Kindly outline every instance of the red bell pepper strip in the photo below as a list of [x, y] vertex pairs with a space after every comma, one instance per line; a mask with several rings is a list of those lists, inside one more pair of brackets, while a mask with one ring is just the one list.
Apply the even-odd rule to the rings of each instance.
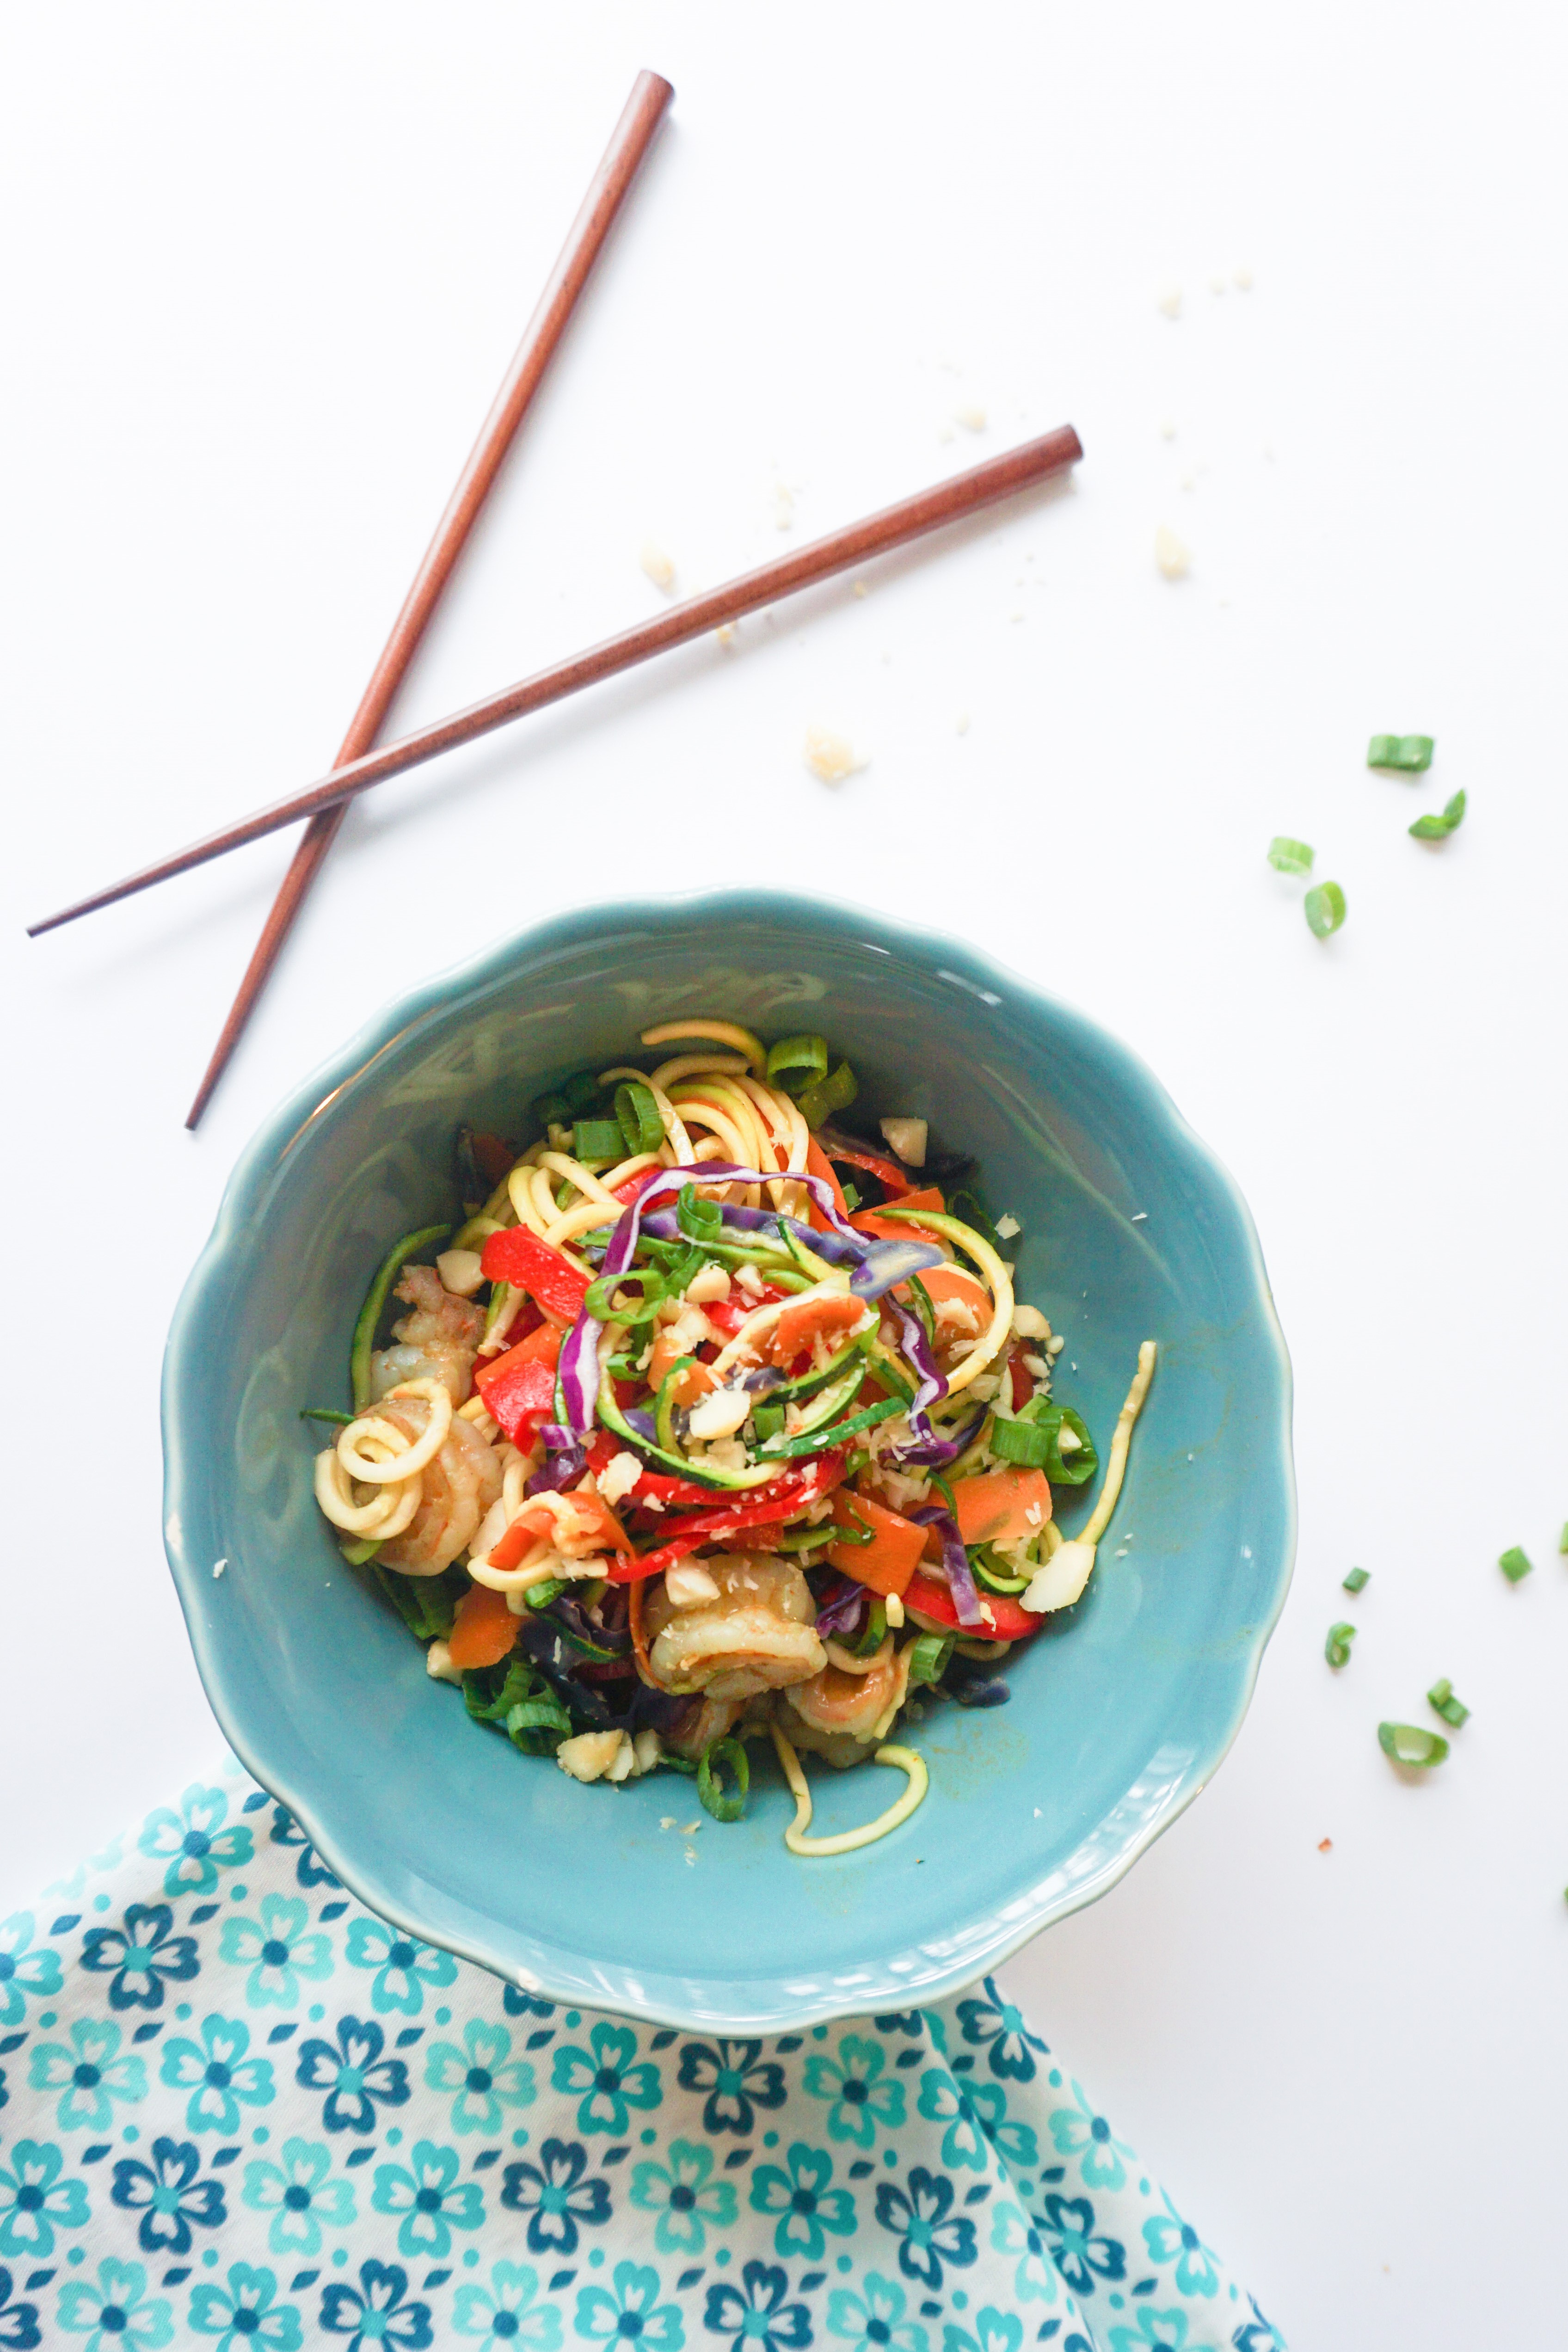
[[861, 1145], [853, 1145], [834, 1134], [822, 1142], [822, 1149], [829, 1160], [851, 1165], [871, 1174], [893, 1195], [908, 1194], [913, 1189], [907, 1175], [891, 1160]]
[[481, 1172], [498, 1184], [507, 1177], [518, 1158], [516, 1148], [504, 1139], [484, 1130], [473, 1130], [470, 1135], [470, 1144], [474, 1160]]
[[543, 1322], [520, 1342], [475, 1371], [475, 1387], [486, 1407], [511, 1442], [525, 1452], [532, 1445], [542, 1422], [553, 1419], [555, 1371], [562, 1335], [553, 1324]]
[[[839, 1179], [814, 1135], [808, 1139], [806, 1160], [807, 1172], [831, 1185], [835, 1208], [841, 1216], [847, 1216], [847, 1207]], [[813, 1198], [807, 1195], [806, 1219], [814, 1231], [824, 1232], [830, 1230], [829, 1220]]]
[[1011, 1355], [1008, 1367], [1011, 1388], [1011, 1405], [1016, 1415], [1029, 1402], [1034, 1393], [1034, 1379], [1023, 1363], [1024, 1348], [1016, 1348]]
[[948, 1587], [917, 1570], [903, 1593], [904, 1606], [968, 1639], [1013, 1641], [1038, 1633], [1044, 1622], [1044, 1615], [1024, 1610], [1016, 1598], [980, 1591], [981, 1608], [990, 1612], [990, 1622], [973, 1625], [962, 1624]]
[[[526, 1502], [489, 1554], [489, 1566], [503, 1571], [518, 1567], [539, 1537], [555, 1535], [559, 1521], [543, 1496], [534, 1496]], [[563, 1498], [572, 1506], [575, 1526], [569, 1531], [573, 1538], [593, 1545], [601, 1541], [620, 1553], [634, 1557], [630, 1538], [608, 1506], [593, 1491], [573, 1492]]]
[[752, 1489], [743, 1503], [692, 1513], [681, 1520], [679, 1532], [653, 1552], [617, 1560], [605, 1571], [611, 1582], [637, 1583], [670, 1567], [703, 1544], [721, 1540], [747, 1529], [781, 1523], [828, 1493], [841, 1479], [846, 1454], [841, 1447], [814, 1458], [804, 1471], [785, 1475], [767, 1490]]
[[[664, 1507], [710, 1507], [713, 1501], [713, 1488], [670, 1475], [643, 1469], [635, 1486], [627, 1490], [622, 1501], [634, 1505], [652, 1499]], [[588, 1465], [596, 1475], [605, 1470], [616, 1454], [626, 1449], [621, 1439], [601, 1428], [595, 1432], [587, 1447]]]
[[757, 1292], [732, 1292], [728, 1298], [705, 1304], [703, 1310], [710, 1321], [728, 1338], [734, 1337], [749, 1316], [764, 1304], [775, 1303], [790, 1295], [774, 1285], [764, 1283]]
[[529, 1294], [544, 1310], [572, 1324], [580, 1315], [590, 1280], [556, 1250], [524, 1227], [511, 1227], [488, 1236], [481, 1255], [481, 1269], [487, 1280], [503, 1281]]
[[662, 1167], [656, 1166], [643, 1171], [628, 1178], [620, 1185], [612, 1189], [612, 1196], [627, 1207], [634, 1205], [645, 1189], [665, 1171]]

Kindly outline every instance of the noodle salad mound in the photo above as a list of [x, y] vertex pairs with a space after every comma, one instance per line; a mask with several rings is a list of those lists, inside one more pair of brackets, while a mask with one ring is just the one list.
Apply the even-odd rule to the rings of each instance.
[[[1144, 1341], [1091, 1517], [1067, 1541], [1053, 1518], [1053, 1488], [1086, 1486], [1100, 1464], [1084, 1421], [1051, 1393], [1059, 1340], [1038, 1308], [1016, 1302], [1000, 1234], [972, 1194], [923, 1180], [969, 1176], [972, 1162], [929, 1160], [925, 1121], [889, 1117], [876, 1146], [833, 1123], [857, 1097], [855, 1076], [816, 1034], [763, 1044], [736, 1024], [699, 1018], [645, 1030], [644, 1048], [689, 1047], [648, 1070], [628, 1066], [576, 1076], [531, 1107], [541, 1137], [526, 1150], [465, 1129], [458, 1142], [467, 1223], [405, 1234], [382, 1266], [357, 1321], [351, 1362], [353, 1413], [310, 1408], [307, 1417], [342, 1425], [315, 1463], [315, 1495], [352, 1564], [369, 1567], [426, 1651], [428, 1673], [460, 1687], [470, 1716], [583, 1782], [619, 1783], [658, 1769], [695, 1775], [701, 1803], [721, 1822], [740, 1817], [750, 1788], [748, 1740], [771, 1740], [797, 1806], [785, 1843], [802, 1856], [844, 1852], [885, 1834], [915, 1810], [928, 1784], [922, 1758], [890, 1736], [938, 1697], [990, 1708], [1010, 1696], [995, 1671], [1011, 1649], [1083, 1593], [1117, 1496], [1156, 1351]], [[907, 1775], [898, 1801], [860, 1830], [814, 1839], [803, 1752], [841, 1769], [875, 1759]], [[375, 1345], [395, 1300], [408, 1310]]]

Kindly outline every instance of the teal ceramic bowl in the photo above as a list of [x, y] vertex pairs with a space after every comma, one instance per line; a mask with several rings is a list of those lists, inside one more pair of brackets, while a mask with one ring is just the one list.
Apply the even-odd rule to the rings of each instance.
[[[1234, 1186], [1141, 1063], [1091, 1024], [956, 943], [821, 903], [750, 893], [604, 908], [537, 928], [397, 1003], [287, 1101], [246, 1150], [173, 1323], [163, 1384], [167, 1549], [207, 1695], [238, 1758], [285, 1804], [348, 1887], [384, 1918], [537, 1993], [679, 2026], [761, 2032], [931, 2000], [979, 1977], [1047, 1925], [1105, 1893], [1202, 1788], [1236, 1736], [1288, 1583], [1294, 1540], [1289, 1366], [1251, 1221]], [[1005, 1709], [934, 1708], [912, 1735], [930, 1764], [931, 1793], [909, 1823], [875, 1846], [829, 1860], [793, 1859], [782, 1841], [794, 1810], [770, 1758], [757, 1748], [746, 1818], [684, 1839], [659, 1822], [699, 1814], [693, 1783], [662, 1773], [616, 1790], [584, 1787], [473, 1724], [383, 1600], [343, 1564], [311, 1498], [312, 1435], [300, 1407], [343, 1402], [351, 1328], [374, 1266], [396, 1234], [450, 1213], [453, 1131], [460, 1120], [515, 1134], [530, 1097], [575, 1067], [625, 1061], [640, 1028], [695, 1010], [720, 1010], [770, 1034], [819, 1028], [854, 1062], [866, 1110], [929, 1114], [938, 1141], [978, 1153], [992, 1209], [1019, 1218], [1018, 1286], [1068, 1339], [1057, 1386], [1106, 1441], [1146, 1335], [1162, 1351], [1121, 1501], [1087, 1596], [1009, 1664]], [[872, 1766], [843, 1777], [813, 1768], [820, 1832], [879, 1812], [903, 1783]]]

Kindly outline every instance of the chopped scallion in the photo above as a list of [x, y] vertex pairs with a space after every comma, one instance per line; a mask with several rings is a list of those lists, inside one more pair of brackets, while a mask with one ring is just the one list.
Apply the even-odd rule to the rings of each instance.
[[805, 1034], [779, 1040], [768, 1052], [765, 1073], [769, 1081], [781, 1077], [790, 1093], [797, 1093], [816, 1080], [826, 1077], [828, 1065], [827, 1041], [820, 1034]]
[[616, 1117], [629, 1156], [658, 1152], [664, 1139], [664, 1123], [649, 1087], [637, 1082], [625, 1082], [617, 1087], [615, 1097]]
[[1342, 1667], [1348, 1661], [1357, 1629], [1351, 1622], [1341, 1621], [1331, 1625], [1325, 1643], [1325, 1656], [1329, 1664], [1335, 1668]]
[[544, 1129], [572, 1125], [574, 1117], [573, 1108], [563, 1094], [555, 1090], [534, 1098], [531, 1106], [531, 1117]]
[[1568, 1555], [1568, 1522], [1565, 1522], [1560, 1537], [1558, 1549], [1561, 1555]]
[[1499, 1559], [1498, 1565], [1510, 1581], [1516, 1584], [1531, 1572], [1533, 1565], [1521, 1548], [1515, 1546], [1509, 1549]]
[[701, 1242], [717, 1241], [722, 1231], [722, 1215], [720, 1202], [700, 1197], [691, 1182], [682, 1187], [677, 1202], [678, 1223], [682, 1234], [691, 1240]]
[[798, 1107], [812, 1128], [817, 1128], [831, 1115], [850, 1106], [858, 1095], [858, 1083], [849, 1064], [845, 1060], [831, 1074], [816, 1080], [798, 1097]]
[[1353, 1594], [1363, 1591], [1370, 1580], [1370, 1572], [1359, 1567], [1352, 1567], [1342, 1580], [1342, 1589]]
[[1324, 939], [1333, 934], [1344, 922], [1346, 911], [1345, 896], [1340, 885], [1331, 881], [1317, 886], [1307, 893], [1303, 904], [1306, 919], [1315, 937]]
[[908, 1685], [933, 1685], [940, 1682], [952, 1654], [954, 1636], [922, 1633], [910, 1648]]
[[589, 1072], [578, 1072], [564, 1081], [560, 1090], [574, 1117], [580, 1117], [590, 1110], [600, 1099], [602, 1090], [596, 1078]]
[[1403, 1765], [1426, 1768], [1439, 1764], [1448, 1757], [1449, 1744], [1445, 1738], [1420, 1727], [1384, 1721], [1378, 1725], [1377, 1737], [1384, 1752], [1394, 1761]]
[[574, 1129], [574, 1152], [578, 1160], [617, 1160], [624, 1155], [625, 1146], [621, 1127], [615, 1119], [577, 1119]]
[[1268, 863], [1278, 871], [1294, 877], [1304, 877], [1310, 874], [1313, 866], [1314, 852], [1310, 845], [1288, 836], [1275, 836], [1270, 843], [1267, 855]]
[[1408, 829], [1411, 835], [1416, 839], [1435, 841], [1447, 838], [1463, 821], [1466, 809], [1466, 794], [1462, 789], [1452, 796], [1441, 813], [1425, 814], [1414, 822]]
[[[711, 1742], [701, 1756], [697, 1773], [698, 1794], [706, 1810], [719, 1822], [730, 1822], [742, 1818], [749, 1789], [749, 1762], [743, 1746], [735, 1738], [726, 1738]], [[732, 1792], [726, 1791], [720, 1778], [720, 1767], [730, 1773], [735, 1784]]]
[[315, 1408], [304, 1408], [300, 1414], [300, 1418], [324, 1422], [340, 1425], [349, 1425], [353, 1418], [350, 1413], [333, 1409]]
[[1422, 772], [1430, 767], [1435, 748], [1435, 739], [1421, 735], [1395, 736], [1389, 733], [1372, 736], [1368, 746], [1367, 761], [1368, 767], [1406, 772]]
[[1428, 1702], [1450, 1727], [1457, 1729], [1468, 1719], [1470, 1710], [1455, 1696], [1450, 1679], [1443, 1676], [1426, 1693]]

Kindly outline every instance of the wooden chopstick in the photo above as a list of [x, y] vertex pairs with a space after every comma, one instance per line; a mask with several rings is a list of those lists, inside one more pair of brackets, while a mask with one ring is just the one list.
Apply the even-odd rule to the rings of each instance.
[[181, 874], [300, 819], [336, 806], [387, 779], [689, 640], [1066, 471], [1083, 456], [1079, 436], [1069, 425], [1052, 432], [695, 598], [437, 723], [342, 766], [308, 789], [270, 805], [29, 927], [35, 937]]
[[[645, 70], [638, 77], [572, 228], [401, 609], [334, 763], [340, 769], [371, 750], [393, 699], [674, 93], [669, 82]], [[184, 1124], [195, 1129], [250, 1018], [290, 928], [342, 824], [349, 803], [342, 800], [311, 816], [275, 899]]]

